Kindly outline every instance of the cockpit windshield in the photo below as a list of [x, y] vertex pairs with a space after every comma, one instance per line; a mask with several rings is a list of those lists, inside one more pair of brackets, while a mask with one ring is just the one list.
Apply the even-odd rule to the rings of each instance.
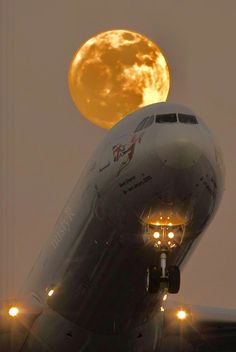
[[198, 122], [195, 116], [186, 114], [178, 114], [178, 118], [180, 123], [193, 124], [198, 124]]
[[[178, 122], [188, 124], [198, 124], [198, 122], [195, 116], [187, 114], [179, 113], [178, 116], [178, 120], [177, 118], [177, 114], [175, 113], [170, 113], [168, 114], [164, 114], [158, 115], [157, 114], [155, 119], [156, 123], [176, 123]], [[154, 115], [152, 115], [144, 118], [138, 125], [135, 130], [135, 132], [137, 132], [147, 128], [153, 124], [154, 120]]]
[[168, 114], [156, 115], [156, 123], [173, 123], [177, 122], [177, 117], [175, 113], [171, 113], [173, 114]]

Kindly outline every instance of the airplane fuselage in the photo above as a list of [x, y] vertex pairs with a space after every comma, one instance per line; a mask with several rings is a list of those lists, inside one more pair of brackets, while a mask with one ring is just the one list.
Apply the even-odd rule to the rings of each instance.
[[[163, 294], [167, 291], [161, 286], [155, 294], [148, 292], [150, 266], [159, 266], [162, 247], [168, 255], [168, 265], [181, 267], [217, 209], [223, 190], [223, 166], [220, 152], [210, 133], [201, 120], [185, 107], [175, 104], [162, 103], [150, 105], [128, 116], [111, 129], [88, 163], [60, 217], [47, 245], [42, 251], [21, 293], [21, 298], [30, 296], [43, 308], [30, 326], [31, 333], [22, 351], [92, 351], [101, 352], [112, 351], [159, 351], [158, 347], [161, 340]], [[168, 238], [170, 232], [175, 233], [175, 238]], [[156, 231], [158, 238], [153, 237]]]

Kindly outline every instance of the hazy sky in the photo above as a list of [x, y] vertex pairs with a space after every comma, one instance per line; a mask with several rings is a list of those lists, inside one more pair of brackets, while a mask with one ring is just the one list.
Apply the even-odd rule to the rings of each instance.
[[227, 172], [225, 194], [219, 211], [184, 270], [182, 277], [182, 287], [178, 299], [182, 302], [235, 308], [236, 280], [236, 232], [235, 228], [236, 168], [235, 114], [236, 110], [236, 40], [236, 0], [171, 0], [120, 1], [90, 0], [43, 0], [39, 1], [25, 0], [0, 0], [0, 45], [1, 51], [0, 72], [1, 108], [0, 143], [0, 285], [0, 297], [15, 293], [26, 277], [42, 245], [50, 234], [58, 216], [64, 205], [89, 155], [107, 132], [85, 120], [76, 109], [69, 95], [67, 84], [68, 66], [75, 50], [85, 41], [98, 32], [116, 28], [132, 29], [149, 37], [162, 48], [167, 57], [171, 71], [172, 81], [169, 101], [182, 103], [189, 106], [204, 119], [222, 146]]

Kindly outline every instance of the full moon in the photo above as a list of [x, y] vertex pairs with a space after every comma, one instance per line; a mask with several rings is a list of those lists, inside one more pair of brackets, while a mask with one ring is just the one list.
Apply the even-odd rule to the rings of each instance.
[[126, 115], [142, 107], [153, 103], [166, 101], [170, 85], [170, 76], [168, 66], [164, 56], [158, 46], [148, 38], [136, 32], [125, 30], [111, 30], [99, 34], [88, 40], [75, 54], [70, 65], [68, 77], [69, 89], [73, 100], [76, 106], [84, 116], [95, 124], [108, 129], [110, 128]]

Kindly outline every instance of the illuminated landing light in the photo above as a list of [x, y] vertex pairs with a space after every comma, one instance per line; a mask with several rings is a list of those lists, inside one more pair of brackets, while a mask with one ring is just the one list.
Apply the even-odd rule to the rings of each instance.
[[175, 235], [174, 234], [173, 232], [169, 232], [168, 234], [168, 238], [173, 239]]
[[168, 226], [172, 226], [173, 225], [170, 221], [168, 224]]
[[166, 310], [162, 307], [160, 307], [160, 311], [163, 312]]
[[160, 233], [158, 232], [154, 232], [153, 235], [154, 238], [156, 239], [160, 238]]
[[184, 310], [179, 310], [177, 313], [177, 318], [180, 320], [185, 320], [187, 317], [187, 312]]
[[53, 296], [53, 295], [55, 291], [52, 289], [48, 292], [48, 296], [50, 297]]
[[13, 318], [17, 317], [17, 316], [19, 313], [19, 309], [18, 308], [14, 306], [15, 307], [11, 307], [8, 312], [9, 316]]
[[166, 301], [167, 299], [167, 295], [166, 293], [163, 297], [163, 301]]

